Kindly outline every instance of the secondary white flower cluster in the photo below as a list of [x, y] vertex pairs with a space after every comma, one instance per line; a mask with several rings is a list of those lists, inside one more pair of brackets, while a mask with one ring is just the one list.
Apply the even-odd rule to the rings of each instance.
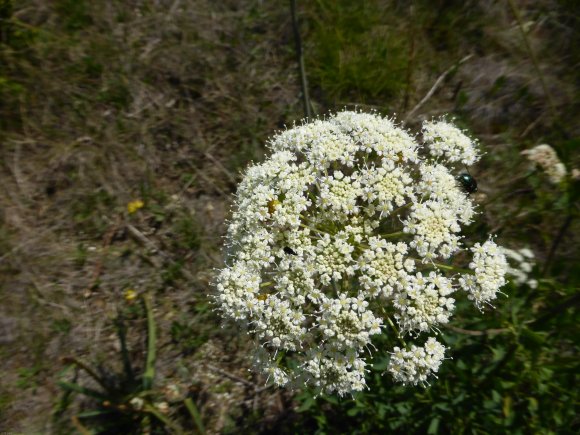
[[533, 289], [537, 288], [538, 282], [537, 280], [529, 277], [535, 264], [535, 254], [528, 248], [523, 248], [515, 250], [504, 247], [501, 248], [506, 257], [509, 264], [507, 272], [507, 275], [511, 277], [514, 283], [519, 286], [526, 285]]
[[509, 267], [503, 249], [490, 240], [481, 245], [477, 242], [471, 250], [473, 254], [473, 259], [469, 266], [473, 273], [463, 274], [459, 279], [460, 286], [469, 292], [468, 298], [475, 301], [477, 306], [481, 308], [483, 304], [488, 304], [495, 299], [499, 288], [506, 284], [505, 276]]
[[429, 376], [437, 372], [441, 363], [444, 358], [445, 346], [436, 341], [433, 337], [429, 337], [425, 345], [418, 347], [412, 344], [410, 350], [401, 349], [397, 346], [393, 350], [390, 362], [389, 370], [395, 380], [404, 384], [410, 383], [416, 385], [419, 383], [427, 383]]
[[528, 159], [542, 168], [546, 173], [550, 181], [554, 184], [560, 183], [567, 175], [567, 170], [565, 166], [559, 158], [555, 150], [549, 144], [542, 144], [528, 150], [522, 151], [521, 154], [526, 155]]
[[479, 155], [473, 141], [462, 132], [462, 131], [452, 124], [444, 121], [436, 121], [434, 122], [425, 122], [423, 125], [423, 136], [425, 143], [429, 145], [431, 154], [438, 157], [444, 157], [450, 163], [461, 162], [467, 165], [471, 165], [479, 160]]
[[[447, 324], [455, 308], [455, 295], [463, 291], [479, 306], [494, 299], [507, 271], [505, 256], [491, 239], [474, 247], [470, 273], [456, 269], [451, 257], [462, 248], [461, 226], [471, 222], [475, 214], [471, 199], [457, 180], [458, 165], [470, 165], [479, 159], [476, 146], [461, 130], [442, 120], [423, 124], [423, 143], [390, 119], [374, 114], [345, 111], [323, 120], [317, 120], [282, 132], [268, 143], [273, 153], [267, 160], [248, 169], [238, 189], [233, 215], [228, 231], [226, 267], [218, 274], [216, 303], [224, 318], [236, 321], [256, 338], [255, 366], [277, 385], [317, 387], [322, 393], [346, 394], [365, 389], [365, 375], [373, 337], [384, 332], [391, 347], [378, 351], [392, 354], [388, 370], [396, 381], [413, 384], [426, 383], [428, 376], [438, 370], [446, 348], [436, 340], [439, 325]], [[405, 341], [405, 348], [393, 346]]]

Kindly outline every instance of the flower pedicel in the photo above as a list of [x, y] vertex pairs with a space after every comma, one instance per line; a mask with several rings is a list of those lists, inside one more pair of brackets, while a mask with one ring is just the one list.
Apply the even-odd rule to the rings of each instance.
[[345, 111], [323, 120], [317, 120], [282, 132], [270, 141], [271, 156], [262, 163], [249, 167], [240, 185], [228, 231], [226, 267], [218, 273], [216, 303], [224, 318], [235, 321], [255, 337], [255, 367], [278, 386], [313, 386], [325, 394], [345, 394], [363, 390], [372, 337], [385, 331], [406, 340], [405, 346], [377, 350], [391, 355], [388, 370], [395, 380], [407, 384], [426, 383], [444, 359], [445, 346], [436, 340], [438, 325], [447, 324], [454, 310], [455, 297], [464, 292], [479, 308], [491, 302], [504, 282], [508, 265], [501, 249], [491, 240], [473, 245], [468, 269], [456, 270], [449, 260], [462, 248], [460, 228], [472, 222], [475, 212], [470, 198], [456, 178], [458, 170], [479, 160], [477, 145], [459, 129], [446, 121], [425, 122], [423, 126], [423, 144], [391, 120], [374, 114]]

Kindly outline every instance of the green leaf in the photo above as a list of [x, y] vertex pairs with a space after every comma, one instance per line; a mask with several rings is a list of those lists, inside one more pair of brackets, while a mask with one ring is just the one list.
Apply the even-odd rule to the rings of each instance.
[[110, 414], [115, 412], [114, 410], [106, 409], [102, 410], [96, 410], [88, 411], [77, 414], [78, 419], [79, 418], [88, 418], [97, 417], [103, 415]]
[[144, 410], [152, 415], [165, 425], [165, 426], [169, 428], [179, 435], [184, 434], [183, 430], [178, 424], [171, 420], [166, 416], [164, 415], [157, 409], [153, 406], [149, 405], [145, 405]]
[[357, 408], [352, 408], [347, 411], [347, 415], [351, 417], [355, 416], [361, 411]]
[[145, 369], [143, 376], [143, 389], [148, 390], [152, 389], [155, 375], [156, 347], [156, 326], [149, 297], [146, 294], [143, 298], [145, 306], [147, 318], [147, 355]]
[[528, 409], [530, 412], [530, 413], [534, 414], [537, 412], [538, 408], [538, 401], [533, 397], [529, 397], [528, 400]]
[[102, 401], [106, 399], [106, 396], [102, 393], [98, 391], [89, 388], [83, 387], [77, 384], [64, 381], [58, 381], [57, 384], [62, 388], [66, 390], [76, 392]]
[[200, 434], [204, 434], [205, 431], [202, 419], [198, 409], [191, 398], [186, 398], [184, 403], [190, 414]]
[[308, 397], [297, 410], [297, 412], [304, 412], [310, 410], [315, 403], [315, 402], [314, 398], [310, 397]]
[[508, 396], [503, 399], [503, 402], [502, 411], [505, 418], [509, 418], [511, 414], [513, 399], [509, 396]]
[[324, 396], [324, 400], [329, 403], [336, 405], [339, 403], [337, 397], [333, 396]]
[[427, 433], [430, 434], [436, 434], [439, 432], [438, 431], [440, 420], [439, 418], [433, 418], [430, 423]]

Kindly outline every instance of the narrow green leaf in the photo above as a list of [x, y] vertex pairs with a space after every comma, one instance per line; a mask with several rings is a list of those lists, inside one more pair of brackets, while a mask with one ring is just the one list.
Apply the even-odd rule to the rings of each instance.
[[113, 413], [115, 411], [113, 410], [91, 410], [93, 411], [88, 411], [77, 414], [78, 419], [79, 418], [90, 418], [99, 416]]
[[170, 420], [167, 416], [163, 415], [160, 411], [153, 406], [149, 405], [145, 405], [144, 410], [152, 415], [156, 418], [166, 426], [179, 435], [184, 434], [183, 429], [176, 423]]
[[105, 400], [106, 396], [99, 392], [95, 390], [89, 388], [83, 387], [77, 384], [64, 381], [58, 381], [58, 385], [63, 389], [79, 393], [91, 397], [101, 400]]
[[149, 297], [146, 294], [143, 298], [145, 306], [147, 318], [147, 354], [145, 370], [143, 377], [143, 386], [144, 390], [150, 390], [153, 386], [155, 374], [156, 348], [156, 326]]
[[436, 434], [438, 433], [438, 429], [440, 421], [440, 419], [438, 418], [433, 418], [431, 421], [427, 432], [429, 435]]
[[129, 352], [127, 347], [126, 338], [126, 328], [121, 314], [120, 313], [115, 323], [116, 325], [117, 331], [121, 346], [121, 355], [123, 363], [124, 370], [128, 380], [132, 383], [134, 381], [135, 377], [129, 356]]
[[205, 429], [198, 409], [191, 398], [187, 397], [184, 402], [184, 403], [192, 418], [200, 434], [205, 434]]

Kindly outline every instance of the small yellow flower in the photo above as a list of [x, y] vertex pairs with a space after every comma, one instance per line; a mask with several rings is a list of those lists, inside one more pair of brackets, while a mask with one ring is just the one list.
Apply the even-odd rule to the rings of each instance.
[[126, 301], [131, 302], [135, 300], [137, 298], [138, 294], [134, 289], [126, 289], [124, 293], [124, 297]]
[[130, 202], [127, 204], [127, 210], [129, 214], [133, 214], [144, 206], [144, 202], [142, 200], [138, 199]]

